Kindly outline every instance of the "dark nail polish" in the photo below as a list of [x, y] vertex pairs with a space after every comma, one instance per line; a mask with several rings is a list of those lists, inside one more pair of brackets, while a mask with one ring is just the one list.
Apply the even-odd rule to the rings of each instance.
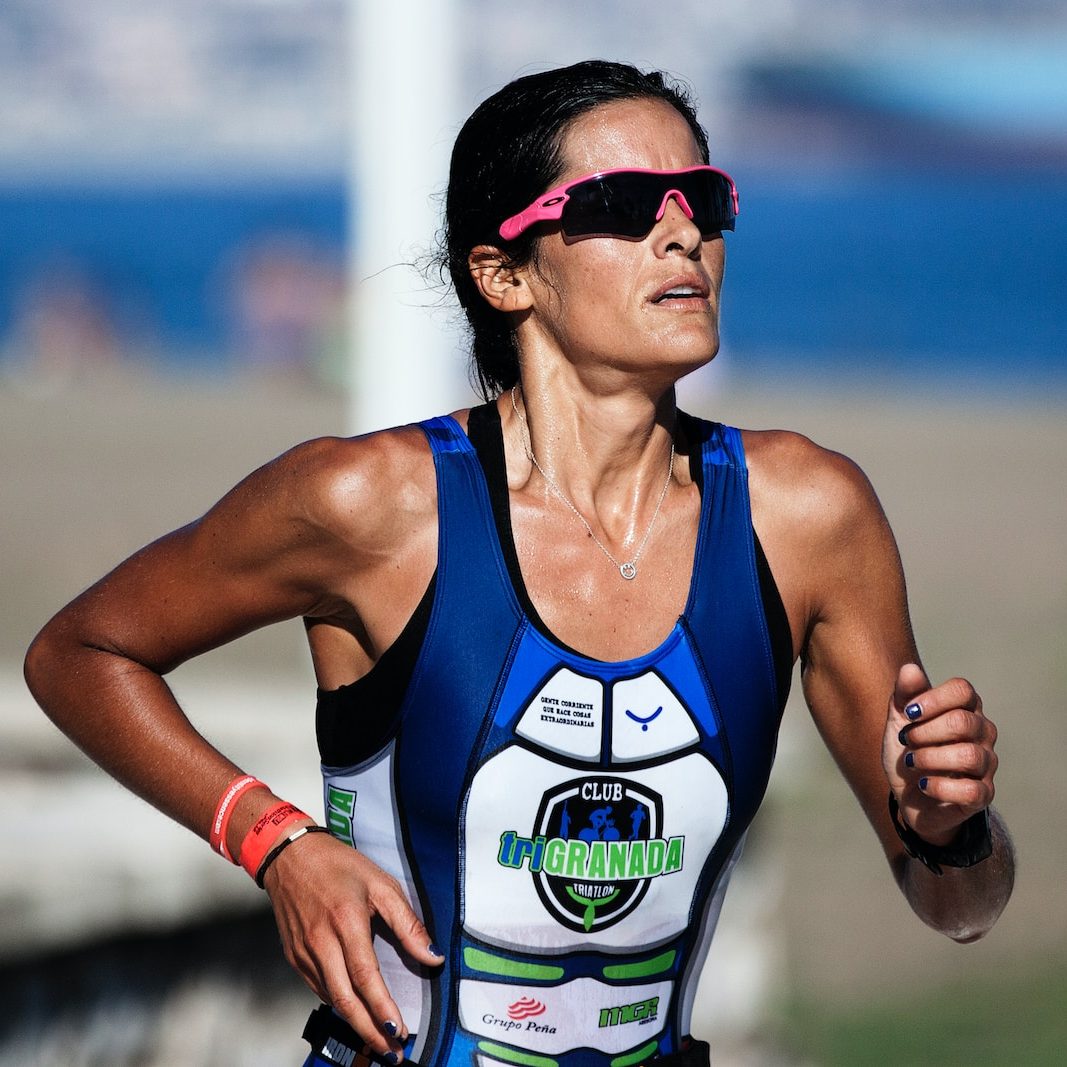
[[905, 754], [904, 761], [906, 767], [913, 768], [914, 766], [914, 753], [909, 751]]
[[920, 790], [925, 791], [927, 787], [928, 783], [928, 777], [923, 777], [919, 779], [918, 784]]
[[904, 710], [907, 717], [911, 720], [917, 720], [922, 714], [922, 707], [917, 703], [910, 703]]
[[382, 1028], [389, 1037], [395, 1037], [398, 1032], [398, 1027], [396, 1023], [390, 1020], [382, 1023]]
[[395, 1065], [399, 1064], [400, 1060], [399, 1056], [393, 1052], [388, 1052], [383, 1055], [383, 1059], [388, 1063]]
[[430, 943], [428, 950], [430, 953], [432, 955], [439, 958], [444, 958], [444, 954], [438, 947], [435, 943]]
[[898, 736], [899, 743], [902, 745], [907, 745], [907, 733], [911, 726], [905, 726], [899, 731]]

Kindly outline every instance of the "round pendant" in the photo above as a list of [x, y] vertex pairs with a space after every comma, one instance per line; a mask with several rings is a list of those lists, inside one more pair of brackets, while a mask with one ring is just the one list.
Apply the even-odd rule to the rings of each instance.
[[623, 578], [627, 580], [632, 580], [636, 577], [637, 569], [634, 562], [624, 562], [619, 567], [620, 573]]

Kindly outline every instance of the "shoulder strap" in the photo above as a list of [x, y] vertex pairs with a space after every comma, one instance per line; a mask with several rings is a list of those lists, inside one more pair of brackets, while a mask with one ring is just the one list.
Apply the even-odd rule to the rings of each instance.
[[445, 415], [432, 418], [419, 423], [420, 427], [426, 435], [434, 456], [452, 453], [474, 452], [466, 434], [451, 415]]
[[710, 421], [687, 414], [679, 411], [680, 421], [687, 439], [699, 448], [700, 464], [705, 472], [710, 467], [730, 466], [741, 472], [747, 471], [741, 434], [737, 428]]
[[438, 507], [438, 595], [510, 597], [510, 584], [494, 522], [486, 479], [476, 452], [467, 435], [452, 416], [439, 416], [420, 423], [433, 452], [437, 477]]
[[748, 490], [748, 475], [741, 432], [736, 428], [694, 419], [692, 424], [701, 443], [704, 479], [701, 522], [695, 565], [697, 569], [693, 598], [687, 613], [692, 639], [727, 726], [732, 762], [737, 771], [736, 796], [744, 825], [754, 813], [765, 791], [768, 768], [766, 752], [773, 752], [780, 715], [777, 679], [757, 567]]

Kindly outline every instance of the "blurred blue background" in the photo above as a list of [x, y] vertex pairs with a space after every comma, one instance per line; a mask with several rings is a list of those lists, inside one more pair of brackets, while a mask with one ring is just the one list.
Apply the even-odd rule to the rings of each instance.
[[[1061, 4], [1034, 2], [842, 4], [829, 0], [761, 5], [758, 16], [745, 4], [675, 5], [669, 17], [655, 19], [635, 5], [546, 5], [537, 26], [473, 0], [460, 5], [464, 112], [491, 87], [522, 71], [602, 51], [668, 67], [694, 85], [718, 162], [733, 172], [742, 192], [742, 218], [732, 240], [725, 327], [726, 349], [749, 374], [789, 374], [800, 354], [805, 373], [862, 373], [1036, 390], [1064, 385], [1067, 334], [1067, 41]], [[0, 352], [7, 372], [36, 364], [56, 372], [74, 360], [134, 359], [220, 371], [242, 366], [302, 368], [320, 374], [337, 329], [349, 221], [347, 195], [345, 5], [339, 2], [101, 4], [91, 20], [77, 4], [8, 0], [0, 14], [0, 64], [7, 103], [0, 119]]]

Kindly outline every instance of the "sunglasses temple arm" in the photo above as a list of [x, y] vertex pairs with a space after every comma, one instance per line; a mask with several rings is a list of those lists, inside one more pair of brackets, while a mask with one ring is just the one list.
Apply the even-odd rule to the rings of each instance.
[[560, 220], [565, 205], [569, 198], [566, 193], [552, 191], [533, 205], [504, 221], [499, 228], [499, 234], [505, 240], [513, 240], [538, 222]]

